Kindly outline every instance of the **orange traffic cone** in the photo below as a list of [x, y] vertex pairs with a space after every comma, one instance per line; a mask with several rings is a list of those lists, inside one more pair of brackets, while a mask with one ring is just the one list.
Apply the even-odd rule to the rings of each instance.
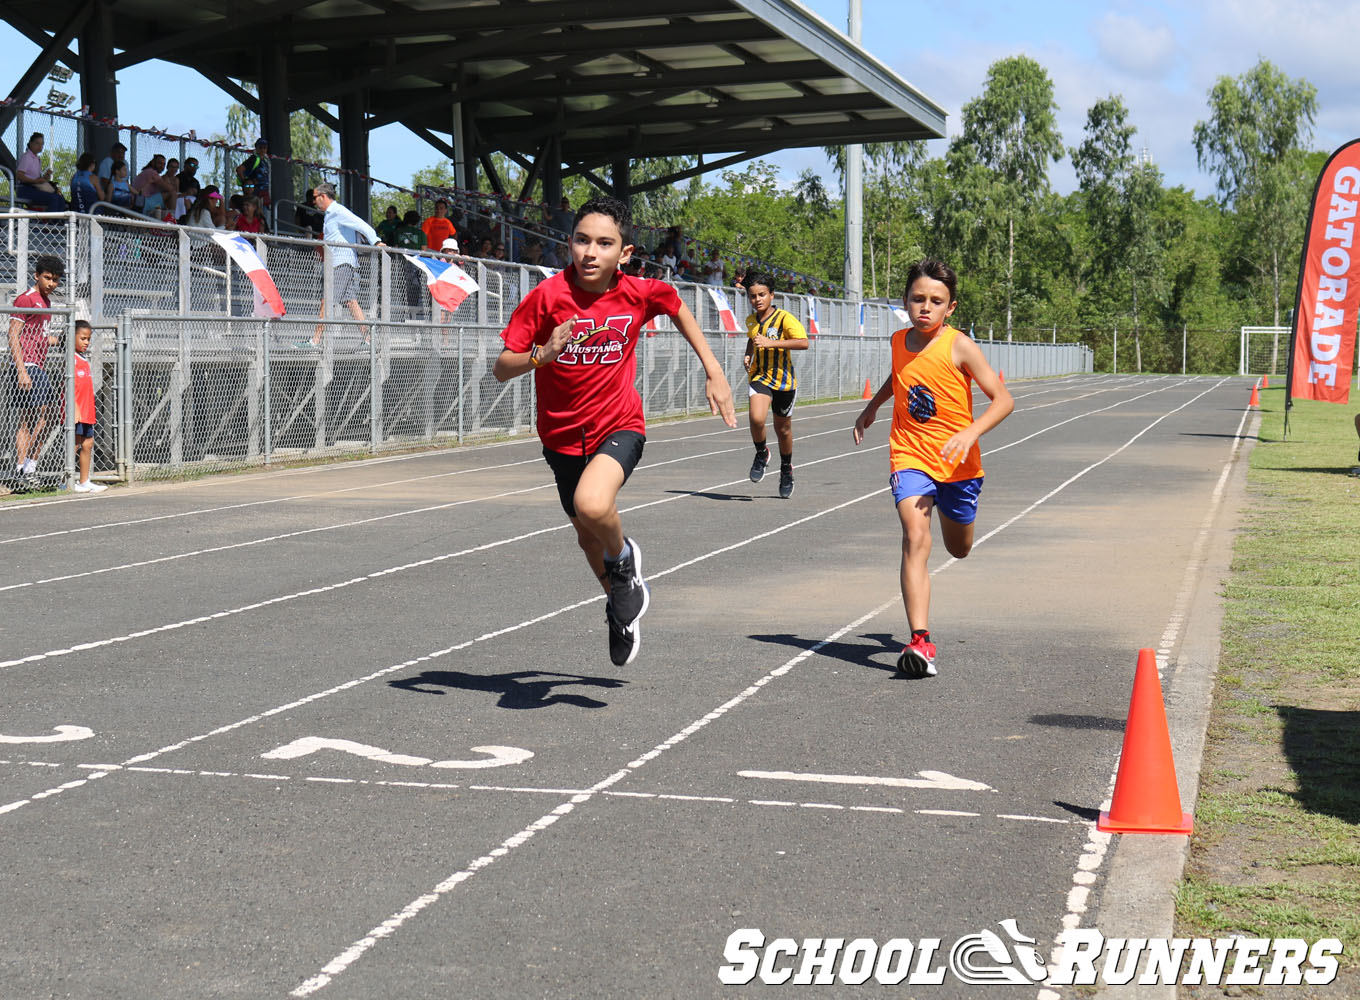
[[1260, 404], [1258, 388], [1256, 385], [1253, 385], [1249, 402], [1249, 407], [1259, 407]]
[[871, 387], [870, 379], [866, 378], [863, 392], [862, 399], [870, 399], [874, 396]]
[[1264, 375], [1262, 379], [1261, 387], [1265, 389], [1269, 389], [1269, 379], [1268, 375]]
[[1154, 650], [1144, 647], [1139, 654], [1121, 756], [1110, 811], [1101, 811], [1096, 828], [1107, 832], [1191, 834], [1193, 827], [1191, 814], [1182, 812], [1171, 746]]

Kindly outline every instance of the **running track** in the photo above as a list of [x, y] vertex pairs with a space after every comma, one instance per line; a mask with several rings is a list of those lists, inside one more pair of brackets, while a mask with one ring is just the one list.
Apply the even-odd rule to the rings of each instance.
[[[619, 501], [654, 590], [638, 661], [623, 669], [609, 664], [602, 596], [581, 559], [534, 439], [294, 471], [269, 472], [0, 508], [0, 832], [6, 844], [0, 878], [0, 997], [696, 997], [732, 995], [717, 976], [728, 934], [745, 927], [776, 937], [959, 938], [1010, 917], [1043, 944], [1099, 907], [1107, 843], [1090, 824], [1110, 789], [1138, 647], [1173, 658], [1226, 471], [1239, 458], [1248, 382], [1222, 378], [1090, 376], [1012, 384], [1018, 410], [983, 442], [986, 480], [973, 555], [951, 561], [936, 540], [932, 621], [942, 674], [916, 682], [893, 676], [906, 629], [897, 584], [899, 534], [887, 487], [887, 408], [858, 449], [849, 433], [860, 402], [798, 407], [795, 497], [777, 499], [777, 475], [749, 484], [750, 438], [709, 418], [653, 425], [643, 461]], [[966, 998], [978, 989], [949, 980], [910, 994]], [[1043, 996], [1021, 986], [986, 995]]]

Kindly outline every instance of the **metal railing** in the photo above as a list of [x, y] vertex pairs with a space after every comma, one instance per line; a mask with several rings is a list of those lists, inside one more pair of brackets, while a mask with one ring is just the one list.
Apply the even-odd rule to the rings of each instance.
[[[287, 312], [279, 321], [256, 318], [254, 286], [206, 231], [120, 215], [17, 214], [4, 221], [14, 229], [14, 247], [0, 254], [0, 285], [22, 290], [36, 254], [57, 253], [67, 262], [64, 313], [116, 331], [111, 345], [95, 338], [108, 399], [99, 406], [114, 428], [101, 443], [99, 470], [139, 479], [529, 433], [536, 413], [532, 378], [497, 383], [489, 371], [502, 346], [500, 334], [521, 299], [552, 272], [542, 268], [453, 256], [480, 288], [449, 313], [432, 302], [422, 272], [406, 261], [417, 252], [388, 247], [330, 246], [310, 238], [249, 236], [280, 290]], [[809, 326], [815, 308], [822, 336], [797, 362], [802, 399], [859, 398], [866, 379], [880, 385], [891, 361], [887, 335], [903, 325], [891, 306], [865, 303], [865, 335], [859, 336], [859, 304], [846, 300], [777, 294], [775, 302]], [[702, 370], [670, 320], [656, 319], [638, 345], [636, 383], [648, 417], [706, 411]], [[1012, 377], [1091, 371], [1091, 351], [1081, 344], [981, 344], [991, 362]], [[677, 282], [679, 296], [693, 314], [742, 402], [744, 332], [729, 332], [708, 286]], [[358, 318], [336, 304], [335, 254], [345, 248], [356, 254]], [[731, 310], [745, 312], [732, 289], [721, 289]]]

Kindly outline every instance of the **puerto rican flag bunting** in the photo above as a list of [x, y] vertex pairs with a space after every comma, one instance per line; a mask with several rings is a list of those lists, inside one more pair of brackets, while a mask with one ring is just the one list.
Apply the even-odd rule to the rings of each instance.
[[809, 311], [809, 317], [808, 332], [810, 337], [814, 337], [818, 336], [820, 332], [818, 318], [816, 299], [812, 296], [808, 296], [807, 300]]
[[406, 260], [425, 275], [428, 288], [434, 301], [445, 310], [452, 312], [472, 293], [480, 291], [476, 281], [454, 263], [439, 258], [410, 255], [406, 255]]
[[723, 331], [730, 333], [737, 333], [739, 329], [736, 317], [723, 289], [715, 286], [708, 286], [706, 290], [712, 299], [715, 307], [718, 311]]
[[232, 261], [249, 277], [254, 287], [255, 295], [254, 315], [267, 318], [279, 318], [285, 314], [284, 303], [275, 283], [251, 242], [241, 235], [233, 233], [214, 233], [212, 237], [224, 250]]

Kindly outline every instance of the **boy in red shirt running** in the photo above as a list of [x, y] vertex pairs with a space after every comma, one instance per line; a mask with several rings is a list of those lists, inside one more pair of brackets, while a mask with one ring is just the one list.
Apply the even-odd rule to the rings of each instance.
[[[9, 371], [10, 393], [17, 416], [15, 490], [22, 493], [39, 487], [34, 477], [46, 427], [47, 408], [55, 397], [54, 386], [44, 367], [49, 349], [58, 339], [50, 334], [51, 314], [27, 313], [12, 316], [8, 332], [8, 347], [13, 366]], [[46, 309], [51, 308], [51, 297], [64, 276], [64, 265], [60, 258], [43, 254], [34, 261], [34, 282], [31, 289], [15, 298], [15, 308]]]
[[80, 478], [73, 488], [74, 492], [85, 493], [103, 493], [108, 487], [90, 481], [92, 451], [96, 421], [96, 413], [93, 383], [88, 354], [92, 335], [92, 327], [87, 321], [79, 320], [74, 323], [74, 392], [75, 412], [74, 429]]
[[624, 536], [615, 500], [642, 455], [646, 431], [641, 400], [635, 388], [636, 344], [645, 324], [656, 315], [670, 315], [704, 367], [709, 408], [730, 427], [737, 427], [730, 387], [695, 318], [670, 284], [621, 274], [618, 267], [629, 260], [634, 246], [625, 242], [632, 225], [628, 205], [613, 198], [588, 200], [576, 213], [570, 247], [571, 263], [562, 271], [537, 285], [516, 308], [502, 336], [505, 345], [492, 370], [499, 382], [534, 371], [537, 400], [537, 426], [545, 458], [554, 474], [561, 503], [576, 530], [578, 543], [606, 592], [611, 661], [617, 666], [632, 662], [640, 647], [640, 618], [650, 604], [637, 542]]
[[[930, 640], [928, 619], [931, 584], [927, 563], [931, 549], [931, 514], [938, 506], [942, 538], [950, 555], [961, 560], [972, 550], [977, 505], [983, 480], [978, 439], [1012, 413], [1014, 400], [971, 338], [944, 323], [956, 308], [957, 274], [939, 260], [922, 260], [909, 270], [904, 298], [911, 326], [891, 335], [892, 372], [856, 420], [852, 438], [859, 445], [881, 406], [890, 396], [894, 401], [890, 439], [891, 489], [902, 529], [901, 589], [912, 638], [896, 664], [901, 673], [913, 677], [936, 676], [936, 647]], [[992, 400], [984, 414], [973, 418], [972, 383]]]

